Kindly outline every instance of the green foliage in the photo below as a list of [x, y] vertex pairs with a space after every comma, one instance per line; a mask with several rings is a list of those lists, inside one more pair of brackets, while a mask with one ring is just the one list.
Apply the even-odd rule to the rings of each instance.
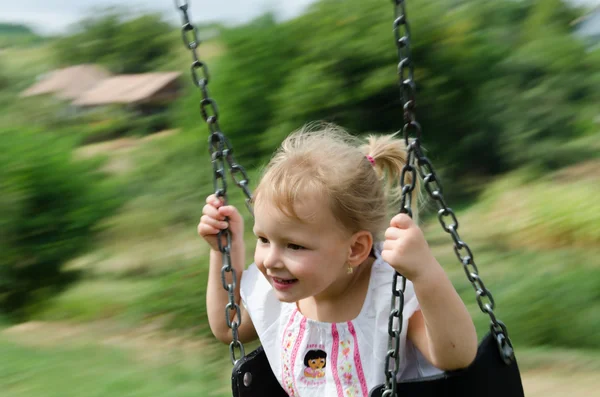
[[6, 72], [5, 67], [3, 63], [0, 63], [0, 91], [6, 90], [10, 85], [10, 80]]
[[506, 314], [501, 318], [506, 322], [516, 343], [532, 346], [555, 346], [585, 349], [600, 349], [600, 335], [597, 331], [600, 326], [600, 273], [598, 268], [575, 263], [565, 255], [563, 265], [558, 271], [550, 269], [545, 272], [539, 272], [538, 277], [523, 277], [518, 282], [515, 278], [513, 287], [504, 291], [499, 306], [511, 309], [501, 311]]
[[162, 318], [163, 326], [167, 329], [193, 330], [198, 335], [212, 337], [211, 331], [207, 321], [206, 298], [206, 290], [208, 274], [208, 264], [199, 265], [194, 260], [193, 262], [173, 264], [173, 270], [163, 275], [158, 280], [154, 285], [152, 290], [147, 294], [136, 301], [132, 310], [138, 315], [142, 315], [145, 319]]
[[36, 97], [20, 98], [15, 101], [14, 97], [8, 99], [12, 101], [8, 106], [9, 111], [4, 115], [5, 119], [2, 123], [4, 128], [27, 128], [33, 125], [38, 128], [47, 129], [61, 133], [73, 127], [80, 129], [79, 121], [71, 109], [65, 106], [64, 102], [50, 96], [34, 96]]
[[30, 35], [34, 34], [30, 27], [24, 25], [18, 24], [4, 23], [0, 23], [0, 35], [9, 35], [13, 36], [24, 35]]
[[140, 114], [133, 116], [135, 117], [131, 120], [132, 128], [132, 132], [134, 135], [143, 136], [166, 129], [171, 125], [171, 116], [166, 112], [159, 112], [159, 113], [144, 115]]
[[92, 243], [96, 225], [100, 220], [113, 212], [120, 202], [114, 186], [101, 181], [101, 177], [93, 172], [98, 164], [73, 162], [71, 158], [72, 145], [70, 140], [56, 138], [53, 134], [43, 131], [12, 130], [2, 132], [0, 155], [0, 246], [0, 310], [22, 317], [26, 314], [28, 305], [37, 300], [41, 300], [73, 281], [75, 274], [60, 271], [65, 261], [85, 251]]
[[55, 52], [58, 62], [63, 65], [86, 63], [95, 63], [104, 65], [114, 73], [137, 73], [153, 71], [158, 65], [170, 56], [173, 46], [171, 33], [174, 29], [158, 14], [146, 14], [133, 18], [124, 10], [117, 8], [110, 8], [94, 14], [80, 22], [77, 32], [56, 41], [55, 46]]
[[547, 0], [542, 2], [535, 2], [532, 6], [530, 11], [524, 24], [524, 37], [533, 39], [537, 38], [541, 35], [551, 34], [566, 35], [570, 33], [569, 24], [579, 16], [575, 10], [565, 6], [565, 1], [561, 0]]
[[72, 116], [71, 123], [73, 126], [68, 130], [72, 131], [72, 135], [78, 137], [80, 144], [89, 144], [117, 138], [124, 136], [145, 136], [168, 128], [172, 122], [170, 114], [166, 111], [153, 114], [143, 114], [126, 109], [119, 106], [112, 106], [90, 112]]
[[20, 24], [0, 23], [0, 49], [8, 48], [12, 47], [29, 46], [42, 43], [44, 39], [36, 34], [30, 27]]
[[[581, 164], [579, 173], [591, 176], [591, 182], [572, 183], [580, 177], [575, 169], [549, 175], [544, 177], [539, 172], [522, 170], [498, 179], [487, 186], [474, 209], [478, 216], [493, 232], [496, 239], [514, 247], [525, 247], [541, 249], [550, 249], [562, 247], [600, 247], [600, 203], [594, 200], [600, 193], [600, 189], [597, 183], [598, 175], [588, 175], [599, 169], [600, 161], [592, 161]], [[512, 221], [506, 222], [507, 216]]]
[[[539, 346], [598, 350], [600, 346], [600, 335], [597, 331], [600, 321], [600, 257], [597, 250], [564, 248], [558, 249], [535, 250], [528, 247], [520, 249], [503, 247], [484, 227], [479, 227], [477, 233], [485, 235], [483, 242], [476, 244], [469, 242], [477, 261], [478, 270], [486, 285], [493, 295], [496, 307], [494, 311], [497, 317], [506, 324], [511, 338], [518, 352], [527, 347]], [[466, 278], [463, 269], [452, 251], [450, 239], [445, 237], [443, 245], [448, 255], [438, 255], [438, 260], [445, 265], [453, 283], [471, 313], [480, 337], [489, 331], [489, 317], [480, 311], [474, 290]], [[459, 219], [464, 219], [463, 214], [459, 214]], [[469, 236], [463, 232], [461, 236]]]
[[[0, 105], [3, 111], [0, 115], [0, 129], [9, 126], [13, 126], [25, 120], [24, 124], [30, 126], [32, 121], [30, 117], [31, 112], [37, 112], [39, 104], [28, 104], [19, 98], [18, 94], [34, 83], [37, 76], [47, 72], [52, 66], [50, 59], [52, 53], [48, 44], [32, 47], [16, 47], [3, 49], [0, 53], [0, 83], [2, 87], [0, 90]], [[29, 113], [25, 110], [30, 106]]]
[[[259, 141], [255, 137], [268, 129], [272, 122], [273, 107], [277, 104], [275, 95], [278, 89], [283, 83], [292, 66], [289, 61], [295, 57], [294, 48], [294, 38], [276, 22], [272, 16], [266, 15], [245, 26], [223, 30], [220, 37], [226, 44], [226, 52], [215, 66], [215, 71], [210, 83], [211, 93], [217, 101], [221, 113], [220, 124], [227, 135], [235, 136], [236, 150], [250, 161], [256, 161], [261, 153]], [[197, 113], [197, 100], [191, 109]]]
[[[424, 128], [424, 144], [451, 177], [471, 172], [488, 174], [513, 169], [527, 161], [549, 169], [571, 164], [582, 152], [577, 152], [556, 160], [561, 141], [596, 132], [594, 105], [598, 102], [600, 60], [573, 35], [571, 23], [581, 12], [558, 0], [550, 2], [465, 0], [458, 2], [415, 0], [409, 5], [418, 96], [417, 118]], [[330, 120], [356, 132], [394, 132], [402, 125], [395, 69], [397, 59], [390, 27], [392, 20], [389, 4], [376, 0], [350, 0], [341, 8], [338, 1], [322, 0], [312, 5], [303, 16], [278, 24], [268, 15], [244, 26], [225, 30], [221, 36], [227, 50], [217, 65], [211, 85], [220, 108], [224, 130], [249, 162], [266, 155], [292, 130], [312, 120]]]
[[36, 318], [45, 321], [67, 321], [81, 323], [109, 319], [120, 319], [126, 322], [128, 317], [137, 314], [135, 306], [136, 302], [140, 305], [149, 295], [149, 291], [154, 291], [154, 284], [146, 280], [102, 280], [82, 281], [51, 300], [36, 303]]
[[[548, 250], [514, 249], [502, 250], [497, 246], [491, 250], [487, 249], [475, 251], [475, 255], [478, 259], [479, 272], [494, 297], [496, 307], [494, 311], [497, 317], [506, 324], [510, 336], [518, 351], [524, 347], [540, 346], [579, 349], [592, 349], [596, 351], [600, 350], [600, 334], [596, 331], [600, 325], [600, 260], [597, 250], [584, 250], [568, 248]], [[452, 268], [456, 271], [452, 278], [454, 284], [458, 289], [463, 300], [470, 308], [480, 336], [489, 331], [489, 318], [480, 311], [475, 299], [475, 293], [466, 279], [464, 273], [454, 257]]]

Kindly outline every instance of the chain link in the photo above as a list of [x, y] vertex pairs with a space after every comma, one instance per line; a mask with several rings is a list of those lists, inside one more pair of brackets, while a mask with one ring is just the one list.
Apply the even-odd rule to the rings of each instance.
[[[190, 51], [193, 61], [191, 65], [191, 75], [194, 85], [200, 89], [202, 96], [200, 103], [200, 112], [209, 127], [210, 135], [208, 140], [210, 157], [213, 168], [213, 186], [215, 195], [222, 198], [227, 204], [227, 192], [226, 167], [228, 167], [230, 175], [237, 186], [241, 188], [246, 197], [246, 205], [252, 214], [251, 204], [252, 194], [249, 188], [249, 178], [243, 167], [236, 162], [233, 153], [233, 148], [226, 137], [221, 131], [219, 124], [219, 114], [216, 101], [210, 97], [208, 87], [210, 76], [207, 64], [200, 60], [197, 52], [200, 42], [196, 28], [191, 22], [188, 13], [189, 1], [174, 0], [176, 6], [181, 12], [183, 25], [181, 31], [184, 44]], [[237, 285], [237, 274], [231, 263], [231, 244], [232, 238], [230, 228], [225, 228], [218, 233], [217, 238], [219, 251], [222, 255], [221, 282], [228, 295], [228, 302], [225, 308], [225, 318], [227, 325], [232, 331], [232, 341], [229, 346], [231, 360], [233, 364], [245, 356], [244, 346], [239, 340], [238, 330], [242, 322], [240, 306], [235, 302], [235, 293]], [[240, 351], [239, 358], [236, 357], [236, 349]], [[231, 279], [231, 284], [227, 280], [228, 274]]]
[[[481, 310], [490, 317], [491, 329], [495, 336], [501, 355], [506, 363], [510, 363], [514, 357], [513, 348], [505, 325], [497, 319], [494, 312], [495, 304], [492, 294], [486, 287], [479, 275], [471, 249], [458, 235], [459, 221], [452, 209], [447, 206], [443, 193], [441, 184], [432, 164], [424, 155], [420, 145], [422, 128], [416, 120], [415, 112], [416, 108], [414, 70], [411, 55], [411, 40], [410, 27], [407, 17], [405, 0], [392, 0], [394, 5], [395, 19], [393, 23], [393, 29], [398, 55], [398, 75], [404, 122], [402, 131], [407, 149], [407, 159], [401, 174], [400, 183], [402, 194], [399, 213], [405, 213], [412, 217], [412, 194], [416, 185], [417, 171], [424, 183], [425, 190], [438, 206], [438, 219], [444, 231], [450, 234], [453, 240], [455, 253], [462, 264], [465, 272], [476, 293], [477, 302]], [[385, 397], [395, 396], [397, 389], [397, 374], [399, 366], [399, 339], [402, 331], [403, 321], [402, 316], [406, 279], [396, 271], [393, 279], [391, 308], [388, 324], [388, 351], [385, 366], [385, 386], [381, 395]], [[397, 287], [400, 278], [401, 289]]]

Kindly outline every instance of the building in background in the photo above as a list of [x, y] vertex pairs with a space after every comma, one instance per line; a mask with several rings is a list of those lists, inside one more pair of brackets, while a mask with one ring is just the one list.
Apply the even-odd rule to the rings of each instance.
[[29, 97], [43, 95], [50, 95], [69, 104], [76, 110], [88, 110], [110, 106], [121, 106], [141, 114], [153, 114], [163, 110], [181, 94], [180, 72], [156, 72], [136, 74], [111, 75], [107, 70], [96, 65], [77, 65], [52, 71], [44, 75], [33, 85], [21, 93], [20, 97]]
[[153, 72], [138, 74], [117, 75], [105, 79], [80, 95], [72, 101], [72, 105], [78, 108], [89, 108], [113, 105], [122, 105], [143, 114], [151, 114], [161, 111], [180, 95], [181, 89], [180, 72]]
[[81, 64], [51, 71], [39, 77], [37, 82], [19, 95], [22, 97], [27, 97], [43, 95], [50, 95], [59, 99], [67, 101], [72, 101], [107, 78], [111, 76], [109, 71], [99, 66], [91, 64]]

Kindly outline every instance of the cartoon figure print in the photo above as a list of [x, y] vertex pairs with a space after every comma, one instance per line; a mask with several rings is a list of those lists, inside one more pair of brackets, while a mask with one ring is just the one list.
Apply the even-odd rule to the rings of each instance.
[[314, 350], [309, 350], [306, 354], [304, 358], [304, 366], [305, 364], [304, 374], [306, 378], [312, 378], [319, 379], [325, 377], [325, 371], [327, 355], [325, 351], [318, 349]]

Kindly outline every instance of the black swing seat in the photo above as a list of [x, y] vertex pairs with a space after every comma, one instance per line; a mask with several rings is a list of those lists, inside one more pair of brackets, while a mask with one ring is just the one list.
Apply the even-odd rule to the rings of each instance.
[[256, 397], [260, 396], [271, 397], [289, 397], [283, 389], [273, 373], [262, 346], [258, 348], [236, 362], [232, 371], [232, 389], [234, 397]]
[[[488, 333], [482, 340], [479, 346], [477, 356], [473, 363], [466, 369], [454, 371], [447, 371], [442, 374], [430, 377], [398, 382], [396, 395], [402, 397], [525, 397], [517, 363], [515, 357], [507, 364], [503, 359], [497, 343], [492, 333]], [[232, 388], [234, 397], [288, 397], [272, 372], [263, 348], [259, 348], [238, 361], [234, 367], [232, 375]], [[385, 386], [381, 385], [374, 388], [370, 393], [370, 397], [381, 397]]]

